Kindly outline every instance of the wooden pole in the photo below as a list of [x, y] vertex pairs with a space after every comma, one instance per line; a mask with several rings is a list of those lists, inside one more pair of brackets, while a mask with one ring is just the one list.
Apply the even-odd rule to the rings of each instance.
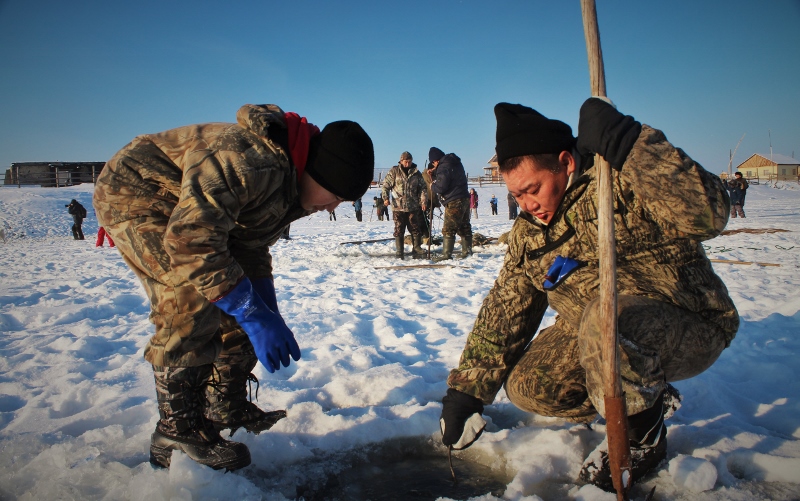
[[[601, 313], [602, 346], [605, 416], [607, 424], [607, 439], [609, 450], [609, 463], [613, 485], [617, 492], [617, 500], [627, 500], [631, 484], [630, 450], [628, 436], [627, 415], [620, 375], [620, 360], [617, 327], [616, 256], [613, 211], [613, 185], [611, 167], [602, 156], [596, 155], [595, 164], [598, 174], [598, 239], [600, 286], [599, 296]], [[595, 4], [595, 0], [581, 0], [581, 6], [589, 65], [592, 95], [606, 97], [604, 66]]]
[[428, 165], [429, 165], [427, 159], [426, 162], [425, 169], [431, 181], [431, 183], [427, 185], [428, 195], [428, 202], [430, 213], [428, 223], [428, 238], [427, 259], [432, 260], [431, 248], [433, 235], [433, 227], [434, 205], [433, 201], [436, 196], [438, 199], [438, 194], [435, 193], [432, 188], [433, 177], [433, 173], [429, 172]]

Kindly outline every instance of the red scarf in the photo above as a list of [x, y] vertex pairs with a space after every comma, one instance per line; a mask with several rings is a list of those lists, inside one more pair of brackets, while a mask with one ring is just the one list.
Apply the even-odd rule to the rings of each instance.
[[320, 133], [319, 128], [313, 124], [307, 122], [306, 117], [301, 117], [296, 113], [292, 112], [288, 112], [283, 115], [288, 129], [288, 138], [289, 142], [290, 156], [296, 168], [298, 180], [301, 178], [306, 166], [309, 150], [310, 138]]

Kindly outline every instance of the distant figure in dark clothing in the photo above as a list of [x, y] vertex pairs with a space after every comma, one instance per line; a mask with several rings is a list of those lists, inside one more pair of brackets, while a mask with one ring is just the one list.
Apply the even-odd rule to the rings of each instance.
[[333, 210], [329, 211], [329, 220], [334, 221], [336, 221], [336, 217], [335, 212], [336, 211]]
[[74, 239], [79, 240], [85, 240], [82, 230], [82, 221], [87, 216], [87, 212], [84, 206], [74, 199], [72, 199], [70, 203], [64, 206], [68, 208], [68, 213], [72, 216], [74, 224], [71, 227]]
[[354, 207], [356, 218], [358, 222], [362, 222], [362, 208], [363, 208], [361, 199], [359, 199], [351, 203]]
[[284, 229], [280, 237], [280, 239], [291, 240], [290, 233], [289, 235], [290, 229], [290, 225], [287, 225]]
[[512, 220], [516, 219], [518, 212], [518, 205], [516, 200], [512, 194], [508, 192], [507, 199], [509, 210], [509, 219]]
[[437, 147], [432, 147], [429, 151], [430, 170], [433, 181], [431, 187], [432, 191], [439, 196], [441, 202], [445, 209], [444, 219], [442, 227], [443, 245], [442, 255], [436, 260], [451, 260], [456, 234], [461, 235], [461, 257], [465, 258], [473, 254], [472, 247], [473, 237], [470, 219], [470, 195], [467, 189], [467, 179], [464, 167], [459, 157], [453, 153], [446, 154]]
[[743, 209], [745, 194], [741, 184], [737, 179], [733, 179], [728, 182], [727, 187], [730, 198], [730, 218], [736, 218], [738, 216], [745, 218], [746, 217]]

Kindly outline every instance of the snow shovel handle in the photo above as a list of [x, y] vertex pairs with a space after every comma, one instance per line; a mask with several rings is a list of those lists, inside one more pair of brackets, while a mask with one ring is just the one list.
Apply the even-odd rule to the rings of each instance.
[[[613, 212], [613, 188], [611, 168], [602, 156], [596, 154], [595, 165], [598, 171], [598, 243], [600, 290], [599, 294], [601, 321], [603, 373], [609, 459], [612, 481], [619, 500], [627, 500], [630, 487], [630, 453], [627, 426], [627, 416], [621, 382], [617, 326], [616, 251]], [[581, 6], [589, 65], [592, 96], [606, 97], [604, 66], [595, 4], [595, 0], [581, 0]]]

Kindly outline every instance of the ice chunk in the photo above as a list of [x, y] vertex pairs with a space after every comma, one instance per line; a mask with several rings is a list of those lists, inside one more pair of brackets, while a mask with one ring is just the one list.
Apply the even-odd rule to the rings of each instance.
[[675, 484], [688, 489], [694, 492], [702, 492], [713, 488], [717, 478], [718, 473], [714, 465], [705, 459], [684, 455], [679, 455], [669, 462], [668, 470]]

